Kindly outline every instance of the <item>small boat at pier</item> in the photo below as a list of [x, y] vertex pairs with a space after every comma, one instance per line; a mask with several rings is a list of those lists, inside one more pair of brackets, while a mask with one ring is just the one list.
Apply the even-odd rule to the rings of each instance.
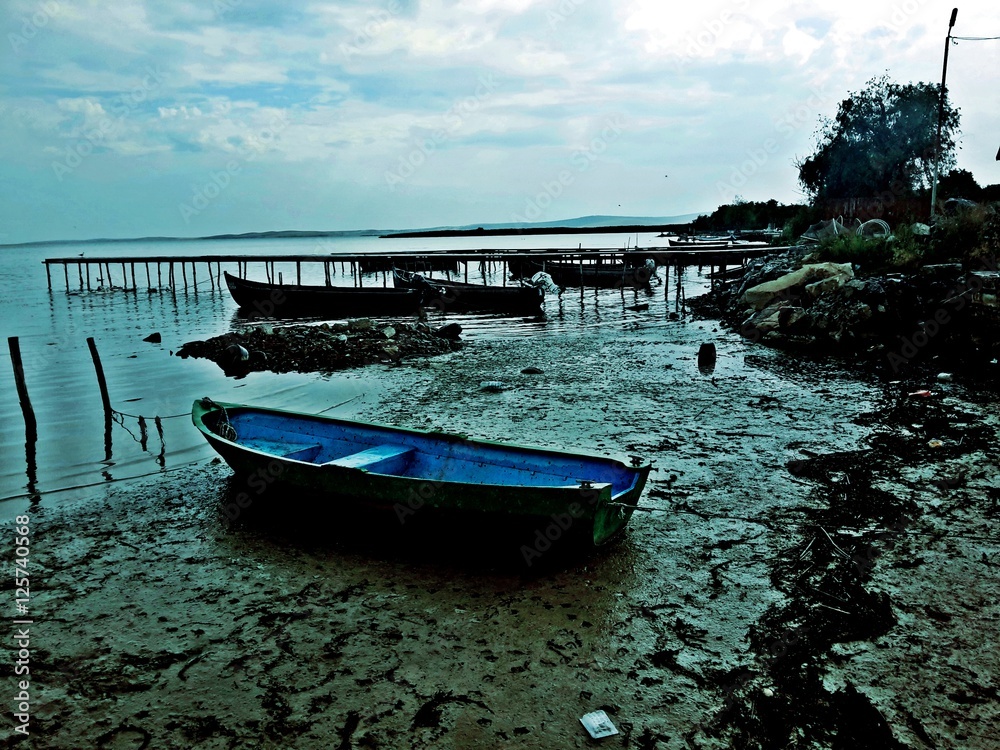
[[527, 315], [537, 315], [540, 311], [545, 298], [543, 289], [533, 286], [517, 286], [503, 287], [426, 278], [420, 274], [393, 267], [393, 283], [396, 288], [416, 289], [422, 293], [422, 305], [445, 311], [487, 311]]
[[581, 536], [588, 544], [601, 545], [618, 536], [629, 522], [647, 480], [652, 465], [637, 457], [624, 460], [584, 453], [478, 440], [455, 434], [402, 428], [255, 406], [217, 402], [204, 397], [193, 403], [192, 418], [194, 425], [237, 475], [250, 476], [263, 471], [275, 482], [297, 491], [303, 501], [330, 514], [353, 506], [394, 510], [399, 517], [426, 509], [446, 513], [470, 514], [481, 519], [496, 516], [536, 523], [542, 529], [558, 517], [567, 533]]
[[342, 317], [405, 315], [418, 313], [422, 296], [420, 290], [379, 287], [359, 287], [275, 284], [244, 279], [224, 272], [225, 281], [232, 297], [242, 310], [265, 317], [337, 316]]
[[612, 261], [602, 261], [544, 260], [520, 259], [510, 262], [511, 273], [516, 278], [529, 277], [540, 271], [549, 274], [555, 284], [561, 287], [584, 287], [649, 289], [651, 285], [650, 280], [655, 272], [655, 266], [645, 265], [644, 258], [637, 257], [637, 263], [627, 263]]

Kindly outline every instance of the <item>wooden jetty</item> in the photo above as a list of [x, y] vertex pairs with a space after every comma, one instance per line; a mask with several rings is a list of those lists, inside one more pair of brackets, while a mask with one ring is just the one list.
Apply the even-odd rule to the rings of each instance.
[[71, 274], [81, 291], [115, 287], [117, 274], [121, 281], [120, 288], [136, 291], [143, 276], [148, 288], [170, 288], [197, 289], [199, 268], [203, 270], [211, 289], [224, 289], [223, 266], [234, 269], [237, 276], [245, 278], [251, 265], [261, 267], [268, 283], [280, 283], [284, 276], [278, 270], [279, 263], [288, 271], [289, 284], [293, 268], [295, 284], [301, 284], [303, 265], [321, 264], [326, 285], [331, 285], [337, 266], [360, 287], [364, 273], [381, 273], [383, 285], [387, 285], [388, 275], [394, 266], [408, 270], [441, 270], [454, 273], [463, 266], [466, 282], [470, 264], [478, 264], [481, 270], [500, 268], [506, 284], [508, 264], [513, 261], [529, 258], [534, 261], [557, 260], [567, 263], [590, 264], [612, 262], [640, 264], [648, 258], [662, 266], [708, 266], [712, 269], [744, 265], [747, 259], [785, 248], [743, 248], [738, 247], [701, 250], [651, 247], [639, 249], [559, 249], [515, 250], [493, 249], [402, 252], [391, 253], [244, 255], [77, 257], [48, 258], [44, 260], [49, 290], [53, 288], [52, 269], [61, 267], [67, 293], [71, 290]]

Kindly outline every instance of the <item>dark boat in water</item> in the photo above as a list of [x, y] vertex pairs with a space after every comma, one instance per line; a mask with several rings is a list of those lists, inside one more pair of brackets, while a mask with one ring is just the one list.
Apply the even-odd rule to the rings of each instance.
[[287, 285], [253, 281], [237, 277], [225, 272], [224, 276], [231, 295], [241, 309], [265, 317], [337, 316], [345, 317], [399, 315], [417, 314], [422, 297], [420, 290], [376, 287], [366, 288], [360, 287]]
[[393, 282], [395, 287], [419, 290], [423, 295], [422, 304], [427, 307], [433, 307], [443, 311], [486, 311], [527, 315], [539, 314], [544, 300], [544, 290], [534, 286], [518, 286], [504, 287], [431, 279], [414, 272], [393, 268]]
[[637, 258], [637, 263], [579, 261], [563, 260], [543, 260], [521, 259], [511, 262], [510, 267], [515, 278], [529, 277], [540, 271], [549, 274], [555, 284], [561, 287], [571, 287], [632, 288], [645, 289], [650, 287], [650, 280], [656, 269], [644, 263], [642, 259]]
[[399, 518], [424, 509], [472, 517], [517, 519], [545, 528], [559, 518], [564, 529], [594, 545], [601, 545], [620, 534], [633, 513], [651, 470], [649, 462], [636, 458], [626, 461], [597, 455], [471, 439], [463, 435], [401, 428], [253, 406], [215, 402], [205, 397], [194, 402], [191, 417], [196, 428], [239, 476], [265, 475], [297, 492], [315, 510], [323, 510], [327, 517], [337, 518], [354, 507], [394, 510]]

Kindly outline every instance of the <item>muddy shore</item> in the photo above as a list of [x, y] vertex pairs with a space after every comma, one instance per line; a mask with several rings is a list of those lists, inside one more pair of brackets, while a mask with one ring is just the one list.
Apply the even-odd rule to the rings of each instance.
[[[226, 508], [245, 487], [217, 460], [100, 492], [76, 503], [33, 511], [32, 738], [20, 745], [41, 748], [547, 748], [994, 747], [1000, 730], [1000, 651], [994, 646], [1000, 611], [996, 396], [959, 383], [881, 381], [854, 376], [846, 367], [756, 346], [706, 321], [643, 320], [636, 323], [557, 335], [469, 341], [460, 352], [366, 370], [387, 387], [363, 418], [414, 427], [436, 426], [485, 438], [643, 455], [656, 467], [626, 534], [618, 543], [585, 556], [555, 545], [529, 566], [522, 551], [532, 536], [497, 537], [476, 526], [447, 527], [320, 512], [273, 486], [236, 517]], [[622, 734], [598, 742], [588, 739], [578, 717], [597, 708], [605, 710]], [[695, 354], [706, 340], [718, 346], [716, 368], [700, 371]], [[503, 388], [483, 390], [482, 381], [501, 381]]]

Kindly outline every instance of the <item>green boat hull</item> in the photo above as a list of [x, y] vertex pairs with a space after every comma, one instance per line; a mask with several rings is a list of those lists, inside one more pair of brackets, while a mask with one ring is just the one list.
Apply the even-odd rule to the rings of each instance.
[[[235, 473], [253, 479], [262, 487], [276, 484], [293, 489], [317, 502], [347, 504], [392, 510], [402, 524], [415, 514], [430, 511], [482, 515], [502, 514], [545, 529], [554, 523], [567, 532], [585, 535], [593, 545], [602, 545], [619, 535], [628, 523], [652, 467], [646, 462], [625, 462], [593, 455], [474, 440], [459, 435], [408, 429], [198, 399], [191, 410], [194, 424]], [[356, 447], [333, 452], [355, 451], [326, 461], [317, 452], [325, 442], [337, 447], [348, 437], [358, 440]], [[538, 485], [490, 480], [509, 476], [529, 476]], [[270, 427], [275, 424], [288, 427], [282, 440], [271, 440]], [[579, 471], [579, 480], [560, 481], [558, 477]], [[236, 436], [227, 433], [226, 425], [235, 425]]]

